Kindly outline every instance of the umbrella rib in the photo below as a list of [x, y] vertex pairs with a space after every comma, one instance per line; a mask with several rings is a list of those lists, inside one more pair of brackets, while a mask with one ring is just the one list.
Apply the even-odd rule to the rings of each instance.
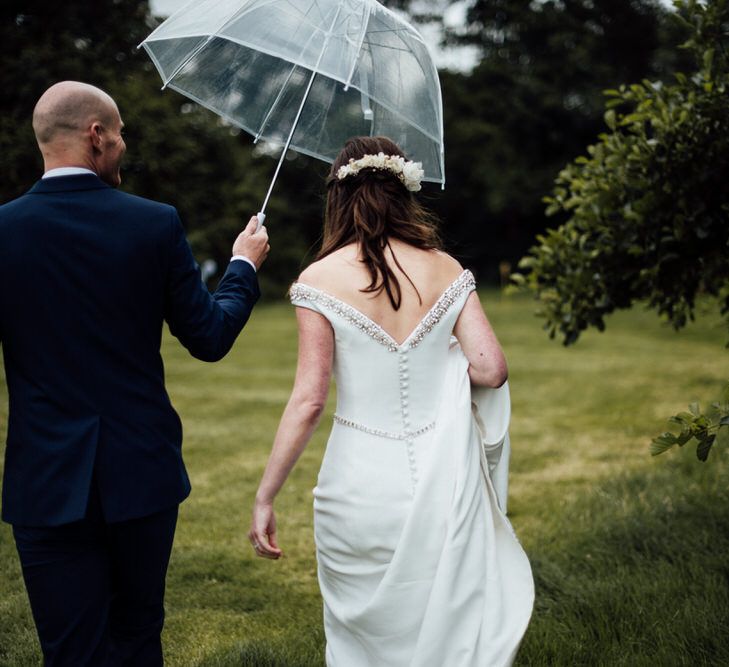
[[[316, 142], [314, 145], [318, 147], [320, 144], [320, 142], [326, 128], [326, 124], [322, 123], [316, 138]], [[335, 86], [330, 87], [329, 96], [329, 103], [326, 105], [329, 110], [331, 107], [331, 103], [335, 94], [336, 90]]]
[[365, 13], [362, 23], [362, 29], [358, 41], [358, 45], [355, 51], [352, 66], [348, 75], [344, 88], [345, 92], [349, 89], [351, 81], [358, 63], [359, 57], [367, 32], [367, 28], [371, 12], [371, 8], [369, 4], [366, 4]]
[[[313, 0], [313, 6], [318, 10], [320, 17], [322, 21], [325, 19], [326, 13], [319, 4], [318, 0]], [[337, 11], [335, 15], [335, 19], [330, 27], [329, 32], [333, 30], [335, 22], [341, 8], [341, 0], [340, 1], [337, 7]]]
[[297, 63], [294, 63], [286, 79], [282, 85], [274, 101], [269, 108], [255, 135], [253, 143], [256, 144], [259, 140], [266, 125], [269, 119], [284, 93], [287, 86], [293, 74], [297, 67]]
[[396, 34], [398, 33], [405, 32], [409, 34], [414, 35], [414, 34], [410, 28], [406, 26], [401, 26], [397, 27], [379, 29], [375, 29], [368, 31], [368, 34], [377, 34], [392, 33]]
[[219, 109], [198, 96], [179, 86], [174, 83], [169, 84], [169, 88], [192, 100], [212, 112], [219, 116], [224, 120], [252, 135], [254, 134], [254, 130], [250, 127], [246, 125], [236, 118]]
[[164, 90], [172, 80], [196, 55], [206, 47], [209, 42], [213, 39], [214, 35], [211, 34], [188, 54], [175, 69], [170, 76], [166, 78], [163, 82], [162, 90]]
[[368, 45], [373, 46], [378, 48], [387, 49], [388, 51], [408, 53], [411, 53], [411, 50], [404, 47], [394, 47], [390, 45], [381, 44], [374, 42], [368, 41]]
[[[318, 31], [321, 31], [320, 23], [316, 22], [317, 21], [311, 19], [309, 13], [303, 11], [292, 2], [288, 1], [285, 3], [294, 10], [295, 15], [299, 17], [306, 22], [313, 28]], [[319, 12], [322, 21], [324, 18], [320, 7], [315, 3], [316, 7]], [[311, 8], [311, 5], [308, 6]]]
[[142, 42], [137, 45], [137, 49], [139, 49], [143, 46], [145, 42], [149, 41], [162, 27], [168, 21], [178, 15], [182, 15], [187, 9], [197, 2], [197, 0], [190, 0], [180, 7], [157, 26]]
[[215, 31], [210, 33], [205, 40], [194, 49], [188, 55], [173, 72], [163, 83], [162, 89], [164, 90], [172, 79], [207, 46], [209, 42], [221, 32], [231, 22], [243, 13], [244, 9], [242, 6], [230, 16], [225, 18], [219, 27]]

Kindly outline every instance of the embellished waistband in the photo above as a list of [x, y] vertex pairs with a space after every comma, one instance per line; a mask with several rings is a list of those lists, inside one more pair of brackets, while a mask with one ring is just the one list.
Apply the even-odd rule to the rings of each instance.
[[359, 430], [369, 434], [390, 439], [399, 440], [410, 440], [427, 432], [434, 428], [435, 422], [426, 425], [418, 429], [399, 432], [392, 432], [367, 426], [342, 417], [334, 413], [333, 417], [334, 421], [344, 426]]

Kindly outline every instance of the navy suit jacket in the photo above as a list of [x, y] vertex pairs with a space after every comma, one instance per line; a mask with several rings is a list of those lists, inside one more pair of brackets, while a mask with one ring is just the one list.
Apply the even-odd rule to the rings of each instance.
[[195, 358], [216, 361], [227, 353], [248, 318], [259, 294], [255, 271], [246, 261], [231, 262], [214, 296], [204, 287], [175, 208], [112, 189], [93, 174], [42, 179], [25, 195], [0, 207], [0, 332], [9, 396], [9, 416], [2, 498], [2, 519], [20, 526], [54, 526], [80, 520], [85, 513], [94, 474], [106, 520], [112, 522], [141, 517], [173, 506], [189, 495], [190, 485], [181, 455], [182, 427], [166, 393], [160, 348], [163, 320]]

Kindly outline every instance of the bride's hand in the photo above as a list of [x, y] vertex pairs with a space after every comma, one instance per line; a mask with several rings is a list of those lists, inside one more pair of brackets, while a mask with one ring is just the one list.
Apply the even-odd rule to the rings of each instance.
[[256, 502], [253, 511], [252, 523], [248, 535], [250, 541], [253, 546], [257, 556], [265, 558], [276, 559], [280, 558], [283, 554], [277, 543], [276, 536], [276, 522], [272, 504], [265, 504]]

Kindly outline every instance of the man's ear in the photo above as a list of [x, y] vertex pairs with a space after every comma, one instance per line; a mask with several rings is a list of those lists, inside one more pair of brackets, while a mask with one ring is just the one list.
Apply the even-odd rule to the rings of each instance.
[[93, 149], [96, 151], [100, 151], [103, 145], [103, 137], [104, 129], [102, 125], [97, 121], [91, 124], [89, 131], [90, 137]]

